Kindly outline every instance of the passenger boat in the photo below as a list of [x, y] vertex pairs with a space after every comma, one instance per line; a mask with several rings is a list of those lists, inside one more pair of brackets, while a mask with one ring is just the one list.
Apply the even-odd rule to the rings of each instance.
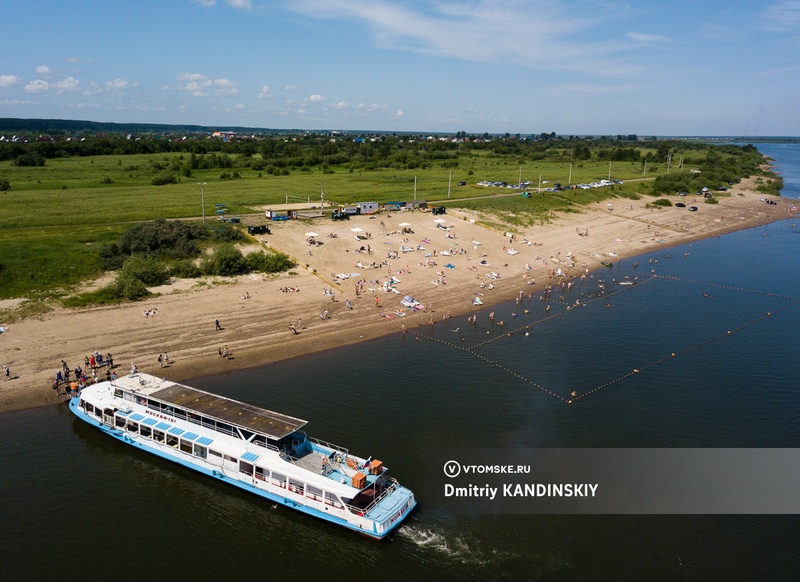
[[264, 409], [150, 375], [133, 373], [116, 379], [91, 385], [70, 401], [70, 409], [81, 419], [123, 442], [279, 503], [378, 539], [384, 538], [406, 518], [416, 504], [414, 493], [387, 475], [382, 461], [357, 457], [344, 448], [309, 437], [301, 430], [306, 421]]

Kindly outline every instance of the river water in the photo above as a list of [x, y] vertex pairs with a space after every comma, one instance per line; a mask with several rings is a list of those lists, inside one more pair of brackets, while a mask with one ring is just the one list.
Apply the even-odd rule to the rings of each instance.
[[[426, 329], [251, 370], [194, 380], [188, 384], [309, 420], [307, 433], [384, 461], [393, 476], [417, 492], [419, 507], [388, 541], [375, 542], [129, 448], [72, 417], [65, 405], [0, 415], [0, 486], [4, 493], [0, 518], [0, 579], [228, 579], [292, 577], [349, 580], [378, 576], [391, 580], [577, 579], [668, 580], [796, 579], [800, 573], [800, 520], [797, 516], [613, 515], [468, 515], [426, 502], [426, 460], [433, 449], [552, 447], [798, 447], [800, 398], [796, 380], [800, 322], [800, 227], [788, 220], [638, 257], [596, 274], [546, 311], [542, 300], [496, 306], [496, 325], [481, 311], [474, 327], [461, 318]], [[759, 149], [774, 158], [786, 182], [784, 196], [800, 197], [800, 145], [760, 144]], [[638, 284], [618, 286], [626, 276]], [[567, 310], [578, 299], [585, 305]]]

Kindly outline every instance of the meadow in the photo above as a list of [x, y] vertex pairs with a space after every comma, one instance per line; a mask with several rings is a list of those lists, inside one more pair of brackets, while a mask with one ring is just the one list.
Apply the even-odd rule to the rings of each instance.
[[[48, 159], [42, 167], [14, 166], [11, 161], [0, 162], [0, 178], [7, 180], [12, 189], [0, 193], [0, 299], [18, 298], [39, 299], [60, 298], [74, 291], [78, 285], [103, 273], [97, 254], [101, 245], [115, 241], [130, 223], [155, 219], [198, 219], [204, 210], [207, 219], [216, 220], [216, 204], [225, 204], [228, 216], [251, 214], [267, 205], [306, 200], [318, 205], [323, 192], [326, 203], [409, 201], [415, 199], [490, 211], [508, 228], [547, 221], [552, 212], [579, 212], [581, 206], [611, 197], [634, 197], [651, 192], [650, 181], [644, 180], [642, 162], [574, 161], [532, 160], [480, 150], [459, 155], [456, 168], [434, 163], [417, 169], [292, 168], [288, 175], [274, 175], [244, 166], [230, 170], [193, 170], [190, 176], [178, 176], [177, 183], [155, 186], [152, 179], [189, 155], [184, 153], [113, 155]], [[609, 188], [546, 192], [556, 181], [566, 185], [609, 178], [627, 181]], [[476, 186], [482, 180], [517, 183], [520, 179], [531, 182], [532, 198], [522, 198], [517, 190]], [[666, 170], [663, 164], [647, 165], [647, 179]], [[205, 208], [201, 208], [201, 186], [203, 182]]]

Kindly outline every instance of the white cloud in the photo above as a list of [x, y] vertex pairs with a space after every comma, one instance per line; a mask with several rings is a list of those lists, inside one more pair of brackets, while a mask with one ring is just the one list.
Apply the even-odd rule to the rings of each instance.
[[394, 117], [397, 118], [403, 117], [404, 116], [404, 112], [400, 109], [398, 109], [395, 113]]
[[662, 44], [671, 42], [671, 39], [665, 36], [652, 34], [632, 32], [626, 33], [626, 38], [627, 38], [641, 44]]
[[118, 78], [114, 80], [107, 82], [106, 85], [107, 88], [113, 90], [123, 90], [138, 84], [132, 84], [126, 80], [121, 78]]
[[443, 2], [410, 3], [399, 0], [294, 0], [288, 8], [311, 18], [355, 21], [366, 26], [371, 33], [375, 45], [386, 49], [411, 51], [476, 62], [514, 62], [531, 67], [613, 73], [620, 69], [597, 61], [615, 52], [637, 48], [629, 40], [616, 38], [605, 26], [614, 13], [623, 13], [627, 8], [623, 4], [604, 3], [594, 12], [581, 12], [569, 9], [560, 3], [547, 0], [506, 0], [502, 2], [487, 0], [451, 0]]
[[51, 83], [51, 85], [57, 93], [60, 93], [68, 91], [73, 91], [77, 90], [80, 83], [78, 80], [73, 77], [69, 77], [67, 78], [55, 83]]
[[228, 5], [234, 8], [244, 10], [249, 10], [253, 7], [250, 0], [226, 0]]
[[19, 77], [12, 75], [0, 75], [0, 87], [8, 87], [12, 86], [17, 85], [20, 81]]
[[796, 0], [781, 0], [769, 6], [762, 12], [759, 27], [765, 30], [776, 32], [785, 32], [794, 31], [800, 29], [800, 1]]
[[47, 66], [43, 65], [35, 67], [35, 72], [39, 75], [45, 76], [50, 74], [51, 72], [50, 68]]
[[285, 91], [294, 91], [299, 90], [303, 88], [301, 85], [285, 85], [284, 88]]
[[[176, 88], [179, 90], [189, 91], [194, 97], [204, 97], [210, 95], [212, 91], [216, 96], [233, 96], [238, 95], [238, 84], [226, 78], [210, 79], [205, 75], [198, 73], [181, 73], [177, 75], [176, 80], [183, 83]], [[171, 88], [164, 87], [165, 91]]]
[[387, 106], [389, 105], [372, 103], [373, 104], [366, 104], [362, 102], [356, 106], [356, 110], [360, 113], [364, 114], [377, 112], [384, 111], [388, 111], [389, 107]]
[[175, 80], [182, 81], [203, 81], [207, 79], [207, 76], [202, 74], [196, 73], [179, 73]]
[[266, 99], [272, 97], [272, 94], [269, 86], [268, 85], [264, 85], [261, 89], [257, 96], [260, 99]]
[[307, 99], [308, 102], [320, 102], [325, 100], [326, 98], [323, 96], [318, 94], [314, 94], [310, 96]]
[[237, 103], [234, 108], [237, 110], [244, 110], [246, 107], [244, 103]]
[[215, 5], [216, 4], [216, 0], [191, 0], [195, 3], [205, 7], [211, 7]]
[[342, 110], [348, 107], [349, 107], [349, 103], [345, 101], [341, 101], [330, 105], [334, 109]]
[[26, 84], [25, 91], [29, 93], [41, 93], [49, 91], [49, 82], [42, 80], [35, 80]]

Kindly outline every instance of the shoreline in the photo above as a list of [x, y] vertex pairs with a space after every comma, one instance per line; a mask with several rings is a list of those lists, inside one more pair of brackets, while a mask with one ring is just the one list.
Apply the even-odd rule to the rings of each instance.
[[[679, 245], [763, 225], [793, 216], [795, 200], [775, 197], [776, 205], [766, 205], [746, 181], [712, 206], [687, 196], [700, 208], [696, 213], [683, 208], [646, 209], [649, 196], [637, 201], [614, 199], [591, 205], [580, 214], [559, 215], [546, 225], [529, 227], [513, 239], [479, 224], [482, 216], [456, 208], [439, 217], [420, 211], [354, 217], [337, 223], [327, 218], [276, 223], [260, 242], [297, 258], [296, 274], [261, 275], [181, 281], [153, 290], [161, 294], [138, 302], [74, 310], [61, 308], [13, 323], [0, 336], [0, 359], [10, 367], [12, 380], [0, 381], [0, 413], [61, 403], [51, 386], [62, 359], [72, 368], [84, 365], [84, 358], [96, 352], [113, 354], [117, 375], [127, 374], [133, 361], [138, 370], [181, 382], [204, 376], [263, 366], [279, 361], [354, 344], [430, 324], [431, 315], [439, 327], [446, 313], [455, 318], [510, 301], [520, 294], [540, 293], [546, 285], [577, 278], [602, 270], [601, 261], [612, 262], [666, 250]], [[408, 294], [426, 306], [421, 312], [412, 312], [399, 303]], [[320, 246], [308, 246], [306, 231], [317, 231]], [[168, 352], [171, 364], [160, 368], [157, 357]], [[293, 335], [288, 325], [302, 318], [299, 334]], [[383, 290], [390, 277], [396, 277], [395, 292]], [[355, 280], [368, 281], [356, 299]], [[227, 345], [231, 357], [221, 359], [216, 352]], [[409, 223], [413, 233], [401, 233], [401, 223]], [[356, 236], [370, 232], [370, 239], [356, 241]], [[373, 254], [354, 252], [366, 245]], [[324, 309], [329, 311], [330, 319], [319, 318]], [[299, 291], [283, 292], [284, 287], [299, 287]], [[478, 295], [483, 305], [470, 303]], [[386, 258], [391, 249], [398, 258]], [[105, 370], [98, 370], [99, 379], [104, 379]], [[214, 330], [217, 318], [222, 330]]]

